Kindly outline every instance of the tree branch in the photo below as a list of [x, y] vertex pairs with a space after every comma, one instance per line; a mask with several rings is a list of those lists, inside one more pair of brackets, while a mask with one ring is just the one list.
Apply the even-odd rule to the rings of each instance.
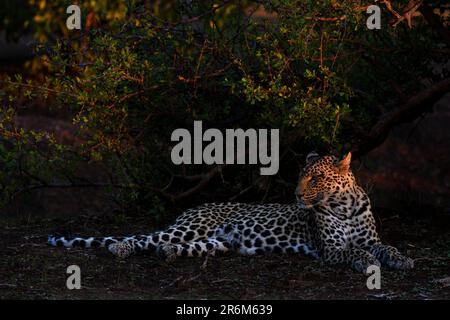
[[362, 140], [355, 144], [352, 149], [352, 153], [356, 156], [360, 156], [367, 153], [381, 144], [387, 137], [394, 126], [400, 123], [410, 121], [429, 109], [447, 93], [450, 92], [450, 79], [446, 79], [408, 99], [405, 103], [380, 117], [378, 121], [371, 129], [367, 135], [362, 138]]
[[173, 194], [169, 193], [162, 189], [152, 187], [151, 190], [156, 193], [162, 196], [168, 200], [172, 202], [177, 202], [184, 199], [205, 188], [209, 183], [217, 174], [221, 172], [223, 168], [227, 166], [226, 164], [222, 164], [215, 167], [209, 171], [205, 173], [195, 176], [196, 179], [199, 179], [199, 182], [194, 186], [187, 190], [177, 194]]
[[81, 183], [59, 184], [49, 184], [45, 183], [45, 184], [32, 185], [18, 190], [13, 194], [12, 194], [10, 199], [13, 200], [19, 195], [25, 192], [40, 189], [57, 189], [80, 188], [103, 188], [107, 187], [120, 188], [126, 189], [127, 188], [134, 188], [130, 186], [118, 184], [104, 183]]

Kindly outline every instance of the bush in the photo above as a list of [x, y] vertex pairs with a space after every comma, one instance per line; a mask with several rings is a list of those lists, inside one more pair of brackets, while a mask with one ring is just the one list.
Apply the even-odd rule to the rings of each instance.
[[[129, 1], [124, 15], [80, 32], [72, 32], [60, 38], [52, 45], [41, 43], [36, 50], [49, 71], [44, 84], [37, 84], [17, 78], [4, 80], [0, 128], [5, 146], [0, 149], [2, 165], [2, 202], [6, 203], [19, 190], [48, 185], [60, 180], [73, 185], [87, 183], [77, 176], [77, 166], [86, 162], [97, 165], [108, 179], [99, 184], [108, 186], [115, 197], [128, 205], [148, 209], [159, 205], [161, 198], [174, 201], [185, 199], [176, 195], [191, 190], [198, 200], [228, 199], [244, 190], [250, 190], [248, 199], [281, 199], [292, 192], [298, 164], [312, 148], [319, 151], [339, 153], [349, 149], [362, 130], [371, 126], [382, 111], [381, 104], [387, 109], [397, 101], [399, 95], [390, 84], [401, 83], [404, 92], [414, 92], [423, 86], [415, 79], [428, 76], [426, 67], [433, 56], [433, 49], [442, 48], [442, 43], [422, 19], [418, 17], [414, 30], [402, 24], [393, 29], [384, 17], [382, 30], [368, 31], [365, 26], [367, 16], [363, 6], [356, 6], [354, 1], [305, 1], [282, 0], [265, 2], [265, 15], [256, 17], [261, 1], [173, 1], [170, 13]], [[281, 128], [281, 169], [277, 177], [260, 177], [254, 166], [236, 166], [223, 177], [210, 180], [215, 186], [208, 191], [192, 188], [205, 177], [197, 174], [212, 169], [205, 166], [174, 166], [170, 159], [170, 135], [175, 128], [192, 128], [193, 120], [202, 120], [204, 128]], [[27, 102], [17, 105], [17, 93], [31, 101], [44, 98], [53, 110], [64, 109], [77, 129], [79, 144], [65, 144], [57, 141], [51, 133], [30, 131], [16, 126], [14, 116], [33, 104]], [[389, 14], [383, 6], [383, 17]], [[117, 3], [108, 1], [115, 9]]]

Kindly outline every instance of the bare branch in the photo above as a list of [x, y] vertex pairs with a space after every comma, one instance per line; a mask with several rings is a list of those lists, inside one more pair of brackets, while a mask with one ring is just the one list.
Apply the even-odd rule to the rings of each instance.
[[18, 190], [13, 194], [11, 196], [11, 200], [13, 200], [22, 193], [27, 192], [34, 190], [41, 189], [57, 189], [80, 188], [104, 188], [108, 187], [128, 189], [134, 187], [132, 186], [118, 184], [104, 183], [80, 183], [60, 184], [54, 183], [52, 184], [44, 184], [32, 185]]
[[[209, 183], [217, 174], [221, 172], [223, 168], [228, 165], [224, 164], [215, 167], [209, 171], [200, 175], [192, 176], [193, 180], [199, 180], [199, 182], [194, 186], [187, 190], [177, 194], [172, 194], [165, 191], [166, 190], [154, 187], [150, 187], [151, 190], [172, 202], [177, 202], [191, 196], [197, 192], [205, 188]], [[188, 176], [183, 178], [190, 177]]]
[[378, 121], [371, 129], [368, 134], [363, 137], [361, 141], [352, 147], [352, 153], [357, 156], [365, 154], [380, 145], [385, 140], [392, 129], [397, 124], [409, 121], [415, 118], [430, 108], [447, 93], [450, 92], [450, 79], [446, 79], [423, 91], [410, 98], [403, 104], [382, 116]]

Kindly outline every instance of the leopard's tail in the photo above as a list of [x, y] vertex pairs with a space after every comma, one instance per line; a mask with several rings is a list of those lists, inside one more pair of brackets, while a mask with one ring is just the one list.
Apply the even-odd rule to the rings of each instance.
[[131, 239], [134, 239], [134, 236], [128, 237], [116, 237], [112, 236], [104, 237], [70, 237], [58, 236], [48, 235], [48, 244], [52, 246], [65, 247], [69, 248], [76, 247], [90, 248], [91, 247], [107, 247], [111, 244]]

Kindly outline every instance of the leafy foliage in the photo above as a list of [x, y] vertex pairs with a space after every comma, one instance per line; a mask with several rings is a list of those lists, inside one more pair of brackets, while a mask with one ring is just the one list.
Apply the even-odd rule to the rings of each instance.
[[[361, 134], [360, 128], [370, 126], [380, 114], [380, 105], [391, 106], [399, 97], [390, 84], [401, 83], [406, 93], [418, 90], [423, 86], [415, 79], [428, 77], [427, 66], [433, 57], [433, 50], [445, 46], [421, 18], [417, 18], [413, 30], [402, 24], [393, 29], [384, 18], [381, 30], [370, 31], [365, 28], [366, 18], [365, 7], [352, 1], [308, 1], [280, 0], [263, 3], [250, 1], [170, 1], [170, 10], [160, 2], [151, 7], [132, 1], [99, 1], [95, 7], [83, 7], [88, 14], [106, 15], [105, 21], [92, 24], [81, 32], [69, 33], [62, 28], [56, 43], [42, 42], [37, 48], [40, 59], [49, 70], [44, 84], [8, 78], [2, 82], [6, 85], [0, 91], [1, 106], [0, 127], [4, 146], [0, 147], [1, 165], [2, 202], [6, 204], [17, 190], [64, 181], [75, 185], [84, 181], [77, 174], [78, 165], [88, 162], [101, 168], [113, 195], [130, 205], [162, 209], [160, 195], [181, 192], [192, 185], [192, 175], [209, 168], [199, 166], [175, 167], [170, 161], [170, 134], [177, 127], [191, 128], [194, 120], [203, 120], [204, 126], [220, 128], [282, 128], [282, 175], [289, 181], [295, 181], [291, 168], [297, 166], [297, 155], [306, 153], [313, 145], [316, 150], [339, 152], [348, 147], [354, 137]], [[48, 132], [36, 132], [17, 127], [14, 116], [31, 108], [36, 98], [44, 99], [51, 108], [66, 111], [76, 129], [78, 144], [64, 144]], [[250, 167], [239, 167], [225, 182], [216, 186], [216, 198], [226, 198], [253, 184], [260, 182]], [[57, 1], [51, 5], [43, 1], [45, 12], [61, 15], [62, 1]], [[266, 184], [258, 191], [266, 195], [270, 187], [274, 194], [286, 188], [286, 184]], [[55, 29], [48, 25], [39, 32]], [[23, 98], [19, 104], [16, 98], [19, 93]], [[383, 17], [390, 14], [383, 8]]]

